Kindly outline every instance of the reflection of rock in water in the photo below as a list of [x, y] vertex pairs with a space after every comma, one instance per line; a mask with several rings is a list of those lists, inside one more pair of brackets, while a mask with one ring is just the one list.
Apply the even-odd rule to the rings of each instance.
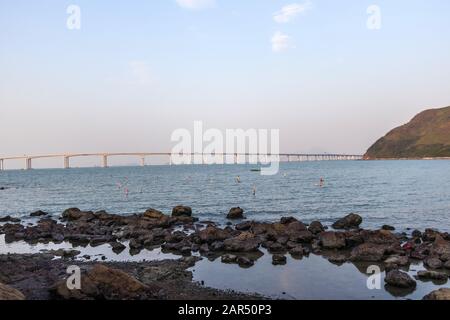
[[413, 293], [416, 289], [415, 287], [407, 288], [400, 288], [389, 285], [385, 285], [385, 290], [391, 294], [393, 296], [399, 298], [405, 297]]

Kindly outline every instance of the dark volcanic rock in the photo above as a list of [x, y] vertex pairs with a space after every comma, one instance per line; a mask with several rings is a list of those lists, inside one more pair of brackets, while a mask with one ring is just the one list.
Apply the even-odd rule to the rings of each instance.
[[248, 252], [257, 251], [260, 245], [261, 241], [253, 234], [248, 232], [244, 232], [241, 234], [233, 238], [227, 239], [223, 242], [225, 250], [231, 252]]
[[143, 215], [144, 217], [152, 219], [160, 219], [166, 216], [160, 211], [155, 209], [148, 209]]
[[385, 278], [385, 282], [389, 285], [394, 287], [403, 288], [415, 288], [417, 284], [415, 280], [410, 277], [407, 273], [397, 270], [392, 270], [387, 273]]
[[352, 213], [341, 219], [340, 219], [332, 225], [334, 229], [347, 229], [358, 228], [362, 222], [362, 217], [357, 214]]
[[423, 300], [441, 300], [450, 301], [450, 288], [441, 288], [441, 289], [433, 291], [429, 294], [424, 297]]
[[382, 228], [382, 230], [393, 231], [395, 231], [395, 227], [388, 225], [383, 225]]
[[439, 258], [435, 257], [429, 257], [424, 260], [425, 267], [426, 266], [432, 269], [439, 269], [443, 267], [443, 263]]
[[321, 222], [317, 221], [312, 221], [314, 222], [311, 222], [308, 228], [309, 231], [314, 234], [318, 234], [324, 231], [325, 231], [325, 229]]
[[350, 259], [353, 261], [358, 261], [377, 262], [383, 260], [386, 252], [386, 246], [382, 245], [375, 244], [369, 243], [363, 243], [352, 250]]
[[37, 217], [46, 216], [49, 214], [40, 210], [38, 210], [38, 211], [30, 213], [31, 218], [32, 217]]
[[248, 268], [254, 265], [254, 261], [246, 257], [240, 256], [237, 258], [237, 262], [239, 265], [240, 266], [244, 268]]
[[235, 255], [227, 254], [221, 257], [221, 262], [224, 263], [230, 264], [235, 263], [237, 262], [237, 258], [239, 258]]
[[241, 207], [231, 208], [227, 216], [227, 219], [233, 220], [238, 219], [244, 219], [244, 210], [240, 208]]
[[443, 272], [429, 271], [419, 271], [417, 275], [420, 279], [441, 280], [440, 281], [446, 280], [445, 281], [450, 277], [445, 273]]
[[2, 217], [0, 218], [0, 222], [4, 222], [19, 223], [21, 220], [17, 218], [14, 218], [8, 215], [9, 216]]
[[173, 208], [172, 212], [172, 216], [175, 217], [179, 217], [183, 216], [190, 217], [192, 216], [192, 210], [190, 207], [184, 206], [177, 206]]
[[244, 222], [240, 223], [235, 226], [235, 229], [239, 231], [247, 231], [251, 229], [253, 223], [249, 221]]
[[283, 255], [279, 255], [275, 254], [277, 255], [273, 255], [272, 260], [272, 264], [275, 265], [285, 265], [287, 261], [287, 258]]
[[75, 299], [78, 300], [103, 299], [110, 300], [144, 300], [154, 297], [159, 290], [157, 287], [150, 288], [126, 273], [120, 270], [115, 269], [102, 265], [95, 265], [92, 269], [81, 277], [81, 290], [69, 290], [65, 280], [59, 283], [51, 290], [55, 297], [60, 299], [71, 300]]
[[320, 234], [319, 239], [323, 248], [330, 249], [338, 249], [343, 248], [346, 246], [346, 242], [344, 234], [338, 232], [328, 231]]

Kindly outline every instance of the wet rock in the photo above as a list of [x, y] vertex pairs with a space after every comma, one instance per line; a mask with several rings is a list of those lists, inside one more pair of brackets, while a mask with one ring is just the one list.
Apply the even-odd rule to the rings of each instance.
[[346, 255], [342, 254], [334, 254], [330, 256], [329, 255], [328, 260], [329, 262], [337, 264], [341, 264], [345, 263], [348, 259]]
[[90, 221], [96, 218], [93, 212], [90, 211], [86, 212], [79, 210], [81, 209], [75, 208], [71, 208], [66, 210], [62, 213], [62, 217], [64, 221], [72, 221], [81, 220]]
[[30, 213], [30, 217], [37, 217], [46, 216], [49, 214], [40, 210], [38, 210], [38, 211]]
[[224, 263], [230, 264], [238, 262], [237, 261], [237, 257], [236, 255], [226, 254], [221, 257], [221, 262]]
[[191, 247], [187, 246], [185, 246], [180, 249], [180, 253], [184, 256], [190, 256], [191, 254]]
[[442, 256], [443, 255], [450, 255], [450, 242], [444, 240], [442, 236], [440, 235], [435, 235], [435, 239], [430, 251], [432, 255]]
[[285, 265], [287, 261], [287, 258], [283, 255], [274, 254], [272, 258], [272, 264], [275, 265]]
[[448, 255], [447, 253], [442, 255], [441, 254], [440, 259], [441, 261], [446, 262], [450, 261], [450, 252]]
[[444, 281], [442, 280], [447, 280], [449, 276], [446, 273], [433, 271], [419, 271], [417, 274], [418, 278], [422, 279], [435, 280]]
[[2, 283], [0, 283], [0, 301], [11, 300], [25, 300], [25, 296], [18, 290], [6, 285]]
[[298, 222], [298, 220], [296, 218], [292, 217], [283, 217], [280, 219], [280, 223], [283, 224], [289, 224], [294, 222]]
[[441, 288], [441, 289], [433, 291], [429, 294], [424, 297], [423, 300], [444, 300], [449, 301], [450, 299], [450, 288]]
[[325, 231], [325, 229], [321, 222], [317, 221], [312, 221], [314, 222], [311, 222], [308, 228], [309, 231], [314, 234], [318, 234], [324, 231]]
[[155, 296], [159, 289], [157, 286], [150, 288], [126, 273], [122, 271], [97, 264], [91, 270], [81, 277], [81, 290], [70, 290], [67, 288], [66, 281], [62, 281], [55, 285], [51, 290], [52, 294], [58, 299], [73, 300], [89, 300], [93, 299], [112, 300], [144, 300]]
[[224, 245], [222, 241], [216, 241], [214, 242], [210, 245], [210, 249], [213, 251], [217, 252], [218, 251], [222, 251], [224, 249]]
[[240, 223], [235, 226], [235, 229], [239, 231], [246, 231], [250, 230], [252, 226], [252, 222], [248, 221]]
[[421, 238], [422, 236], [422, 232], [416, 229], [416, 231], [415, 229], [412, 233], [412, 237], [415, 238]]
[[450, 270], [450, 260], [448, 261], [446, 261], [444, 265], [444, 268], [448, 270]]
[[268, 250], [272, 253], [276, 253], [285, 252], [286, 250], [286, 248], [281, 244], [277, 242], [274, 242], [268, 246]]
[[216, 241], [222, 241], [227, 239], [231, 236], [230, 233], [222, 229], [212, 226], [210, 226], [198, 232], [197, 235], [198, 238], [201, 243], [212, 243]]
[[112, 251], [117, 254], [119, 254], [125, 250], [126, 248], [126, 246], [119, 242], [115, 241], [116, 242], [111, 242], [109, 243], [112, 248]]
[[394, 264], [398, 266], [407, 266], [409, 263], [409, 258], [406, 256], [401, 256], [395, 255], [387, 258], [384, 262], [388, 265], [392, 265]]
[[149, 209], [142, 215], [145, 217], [151, 219], [160, 219], [162, 218], [166, 216], [160, 211], [155, 209]]
[[350, 229], [357, 228], [361, 225], [362, 221], [362, 217], [357, 214], [352, 213], [341, 219], [337, 221], [332, 225], [334, 229]]
[[191, 217], [192, 215], [192, 210], [190, 207], [184, 206], [177, 206], [173, 208], [172, 212], [172, 216], [175, 217], [180, 217], [184, 216], [187, 217]]
[[237, 261], [238, 265], [244, 268], [248, 268], [254, 265], [254, 261], [248, 258], [243, 256], [239, 256], [237, 259]]
[[435, 257], [429, 257], [424, 260], [424, 265], [432, 269], [439, 269], [443, 267], [443, 263], [439, 258]]
[[244, 219], [244, 210], [240, 208], [241, 207], [231, 208], [227, 216], [227, 219], [233, 220], [238, 219]]
[[137, 239], [131, 239], [129, 243], [129, 244], [130, 249], [139, 250], [144, 248], [142, 247], [144, 247], [142, 242]]
[[69, 259], [76, 258], [74, 257], [78, 256], [81, 252], [77, 250], [68, 250], [60, 249], [56, 250], [51, 250], [47, 252], [55, 256], [64, 258]]
[[431, 242], [435, 241], [437, 235], [440, 235], [439, 231], [432, 229], [426, 229], [424, 233], [422, 234], [422, 238], [424, 242]]
[[224, 240], [224, 250], [232, 252], [248, 252], [257, 251], [261, 242], [254, 234], [248, 232], [244, 232], [236, 237]]
[[94, 237], [90, 240], [90, 244], [92, 247], [96, 247], [107, 243], [113, 242], [115, 239], [114, 237], [108, 236], [96, 236], [98, 237]]
[[396, 245], [400, 246], [400, 242], [398, 238], [391, 232], [386, 230], [376, 230], [374, 231], [364, 230], [360, 232], [360, 234], [364, 241], [370, 243], [379, 244]]
[[415, 288], [417, 284], [415, 280], [408, 275], [407, 273], [397, 270], [392, 270], [387, 273], [385, 278], [385, 282], [389, 285], [394, 287], [403, 288]]
[[358, 261], [377, 262], [383, 260], [386, 252], [386, 246], [382, 245], [375, 244], [369, 243], [363, 243], [352, 250], [350, 259], [353, 261]]
[[388, 225], [383, 225], [382, 228], [382, 230], [390, 231], [394, 231], [396, 230], [395, 227]]
[[0, 222], [4, 222], [19, 223], [21, 220], [17, 218], [14, 218], [8, 215], [9, 216], [2, 217], [0, 218]]
[[346, 241], [344, 235], [344, 234], [337, 232], [332, 231], [328, 231], [320, 234], [319, 239], [323, 248], [330, 249], [337, 249], [344, 248], [346, 245]]
[[290, 256], [296, 257], [298, 258], [303, 256], [305, 252], [304, 253], [304, 248], [300, 245], [299, 245], [295, 247], [290, 249], [289, 252], [292, 255]]

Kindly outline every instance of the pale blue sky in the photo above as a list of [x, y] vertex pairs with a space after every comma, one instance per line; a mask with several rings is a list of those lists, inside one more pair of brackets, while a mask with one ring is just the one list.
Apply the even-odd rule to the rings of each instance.
[[[164, 151], [171, 150], [170, 133], [177, 128], [192, 128], [194, 120], [202, 120], [207, 128], [279, 128], [281, 132], [281, 150], [287, 152], [329, 152], [362, 153], [381, 135], [391, 128], [407, 121], [423, 108], [450, 106], [450, 2], [446, 0], [371, 0], [312, 0], [306, 10], [287, 23], [276, 22], [273, 15], [289, 4], [305, 5], [305, 1], [253, 0], [203, 0], [212, 5], [196, 9], [181, 7], [176, 0], [117, 1], [95, 0], [51, 1], [0, 0], [0, 126], [3, 136], [0, 155], [64, 152], [129, 151]], [[382, 12], [382, 30], [369, 30], [366, 26], [368, 5], [377, 4]], [[81, 7], [81, 30], [66, 29], [67, 7], [73, 3]], [[273, 52], [271, 40], [277, 32], [289, 37], [289, 43], [283, 52]]]

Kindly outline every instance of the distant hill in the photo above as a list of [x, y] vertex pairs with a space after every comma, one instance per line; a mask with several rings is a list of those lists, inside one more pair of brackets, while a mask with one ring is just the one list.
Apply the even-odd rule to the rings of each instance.
[[364, 157], [367, 160], [375, 159], [398, 158], [421, 158], [450, 157], [450, 107], [439, 109], [433, 109], [424, 111], [417, 115], [407, 124], [394, 129], [385, 136], [377, 141], [367, 152]]

